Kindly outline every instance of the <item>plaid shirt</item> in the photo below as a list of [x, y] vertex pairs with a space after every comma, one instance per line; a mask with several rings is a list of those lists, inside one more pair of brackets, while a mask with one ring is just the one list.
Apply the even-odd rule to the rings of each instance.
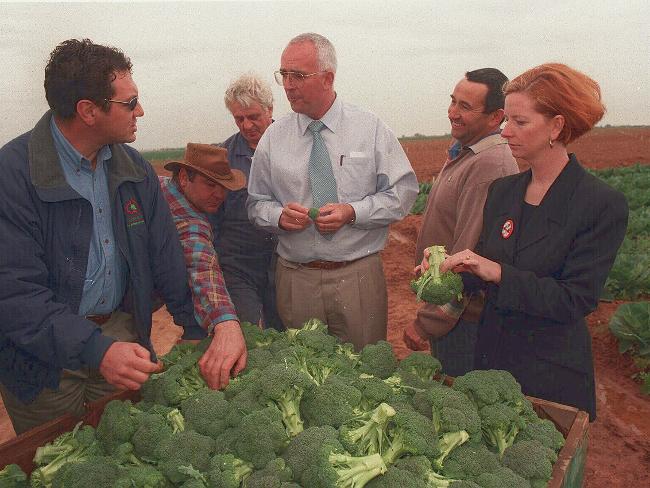
[[192, 291], [196, 320], [210, 333], [218, 323], [229, 320], [238, 320], [234, 307], [227, 291], [217, 255], [213, 245], [213, 237], [212, 228], [205, 215], [194, 210], [188, 201], [174, 182], [168, 177], [159, 176], [160, 183], [165, 198], [170, 208], [183, 250], [189, 277], [189, 284]]

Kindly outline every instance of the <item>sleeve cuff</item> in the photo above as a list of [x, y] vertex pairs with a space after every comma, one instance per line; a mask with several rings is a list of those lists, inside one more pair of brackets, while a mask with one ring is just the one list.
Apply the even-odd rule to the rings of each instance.
[[87, 341], [80, 355], [81, 361], [89, 367], [93, 369], [99, 369], [100, 364], [107, 350], [116, 340], [113, 338], [101, 334], [100, 330], [96, 329]]
[[239, 320], [237, 316], [233, 314], [224, 314], [213, 321], [213, 323], [209, 326], [207, 330], [207, 334], [209, 335], [213, 334], [215, 328], [217, 327], [222, 323], [226, 321], [235, 321], [239, 322]]

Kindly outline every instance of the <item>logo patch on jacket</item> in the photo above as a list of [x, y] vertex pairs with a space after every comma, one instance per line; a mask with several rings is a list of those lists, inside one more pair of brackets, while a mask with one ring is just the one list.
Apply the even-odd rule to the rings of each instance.
[[512, 219], [508, 219], [503, 224], [501, 232], [503, 239], [507, 239], [513, 234], [514, 230], [514, 224]]
[[135, 198], [131, 198], [124, 204], [124, 208], [126, 219], [126, 224], [128, 228], [144, 223], [143, 215], [139, 205]]

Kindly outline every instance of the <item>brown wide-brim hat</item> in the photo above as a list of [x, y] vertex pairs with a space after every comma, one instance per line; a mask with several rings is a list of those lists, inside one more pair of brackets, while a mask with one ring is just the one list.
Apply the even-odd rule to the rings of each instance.
[[227, 149], [208, 144], [188, 143], [182, 161], [171, 161], [165, 164], [164, 168], [172, 172], [176, 166], [182, 166], [198, 172], [207, 178], [223, 186], [229, 190], [238, 190], [246, 187], [246, 176], [242, 171], [235, 169], [231, 169], [227, 157]]

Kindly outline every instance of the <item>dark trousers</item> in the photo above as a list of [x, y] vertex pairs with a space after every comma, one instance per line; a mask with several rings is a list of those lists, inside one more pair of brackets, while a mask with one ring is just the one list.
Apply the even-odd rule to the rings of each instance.
[[275, 254], [268, 269], [261, 268], [256, 272], [244, 273], [239, 269], [231, 270], [224, 266], [222, 270], [228, 292], [230, 296], [240, 321], [245, 321], [254, 324], [261, 324], [263, 328], [273, 328], [279, 331], [284, 331], [285, 329], [277, 310], [276, 300], [275, 277], [276, 256]]
[[477, 332], [478, 324], [460, 319], [454, 328], [446, 335], [438, 339], [431, 339], [431, 347], [432, 355], [436, 357], [442, 364], [442, 370], [444, 374], [454, 377], [463, 375], [474, 369], [475, 350], [477, 338]]

